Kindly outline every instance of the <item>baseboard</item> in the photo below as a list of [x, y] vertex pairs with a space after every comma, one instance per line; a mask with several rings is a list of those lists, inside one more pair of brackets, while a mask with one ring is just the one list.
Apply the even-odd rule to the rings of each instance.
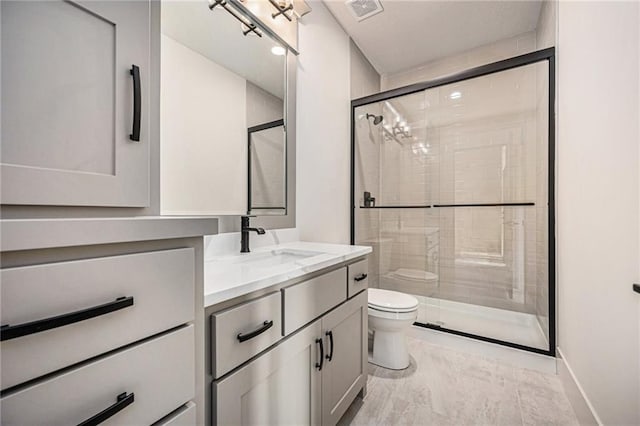
[[580, 425], [587, 425], [602, 426], [603, 424], [589, 400], [559, 346], [557, 349], [557, 371], [569, 400], [579, 421]]

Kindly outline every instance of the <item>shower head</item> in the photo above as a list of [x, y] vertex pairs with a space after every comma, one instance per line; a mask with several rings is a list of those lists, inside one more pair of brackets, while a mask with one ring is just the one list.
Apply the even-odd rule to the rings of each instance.
[[376, 125], [380, 124], [383, 120], [383, 115], [377, 116], [376, 115], [367, 113], [366, 116], [367, 119], [372, 118], [373, 118], [373, 124]]

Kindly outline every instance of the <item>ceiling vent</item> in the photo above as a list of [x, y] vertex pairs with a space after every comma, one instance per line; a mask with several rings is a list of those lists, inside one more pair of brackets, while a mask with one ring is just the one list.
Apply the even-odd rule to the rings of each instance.
[[345, 3], [347, 7], [354, 16], [359, 22], [371, 17], [383, 11], [384, 10], [379, 0], [347, 0]]

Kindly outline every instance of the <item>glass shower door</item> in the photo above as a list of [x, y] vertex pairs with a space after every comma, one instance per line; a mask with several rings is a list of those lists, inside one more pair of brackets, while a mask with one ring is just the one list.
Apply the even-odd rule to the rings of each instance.
[[414, 295], [419, 299], [420, 307], [417, 322], [425, 326], [543, 351], [549, 351], [548, 171], [549, 61], [540, 61], [354, 107], [355, 182], [354, 193], [355, 244], [374, 240], [375, 286]]

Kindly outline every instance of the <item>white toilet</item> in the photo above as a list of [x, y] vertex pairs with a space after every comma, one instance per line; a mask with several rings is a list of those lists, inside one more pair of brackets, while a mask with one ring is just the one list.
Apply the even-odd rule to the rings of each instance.
[[414, 323], [417, 317], [418, 301], [415, 297], [403, 293], [381, 289], [371, 288], [368, 291], [368, 314], [369, 330], [373, 332], [373, 353], [368, 360], [374, 364], [386, 368], [398, 370], [407, 368], [410, 362], [405, 333], [410, 325]]

